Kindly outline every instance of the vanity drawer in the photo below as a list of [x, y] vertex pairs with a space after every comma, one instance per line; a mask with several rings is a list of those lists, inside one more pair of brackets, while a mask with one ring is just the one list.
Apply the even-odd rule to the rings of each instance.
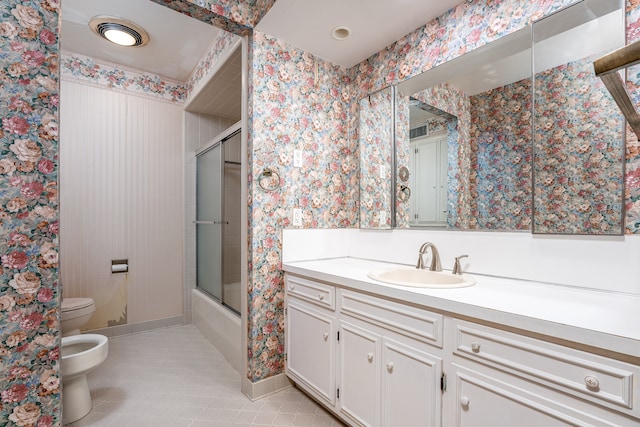
[[330, 285], [301, 278], [296, 276], [286, 275], [285, 280], [286, 292], [290, 295], [292, 295], [320, 306], [334, 310], [335, 308], [335, 287]]
[[613, 359], [485, 326], [454, 319], [455, 343], [454, 354], [513, 374], [587, 400], [637, 416], [640, 415], [640, 408], [637, 402], [638, 389], [640, 385], [640, 367]]
[[442, 348], [443, 342], [443, 315], [407, 305], [343, 289], [339, 289], [338, 293], [339, 309], [340, 313], [371, 323], [431, 345]]

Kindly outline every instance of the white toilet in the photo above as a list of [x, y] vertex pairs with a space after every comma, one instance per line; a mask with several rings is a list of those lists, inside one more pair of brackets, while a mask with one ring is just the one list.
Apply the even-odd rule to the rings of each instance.
[[63, 386], [63, 423], [68, 424], [76, 421], [88, 414], [92, 408], [92, 402], [87, 381], [86, 374], [98, 366], [108, 357], [108, 337], [98, 334], [80, 334], [80, 328], [88, 321], [95, 309], [94, 301], [90, 298], [63, 298], [61, 318], [62, 334], [62, 344], [61, 348], [62, 358], [61, 367]]
[[80, 334], [80, 328], [88, 322], [95, 310], [95, 304], [93, 298], [63, 298], [61, 308], [61, 316], [62, 336], [67, 336]]

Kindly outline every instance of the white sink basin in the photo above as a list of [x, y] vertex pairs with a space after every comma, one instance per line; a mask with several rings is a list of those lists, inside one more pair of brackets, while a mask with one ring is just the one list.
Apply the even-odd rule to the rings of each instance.
[[412, 287], [429, 288], [457, 288], [466, 287], [474, 285], [476, 281], [473, 277], [466, 275], [455, 275], [449, 272], [441, 272], [405, 267], [407, 268], [398, 268], [369, 272], [368, 277], [375, 280], [392, 284]]

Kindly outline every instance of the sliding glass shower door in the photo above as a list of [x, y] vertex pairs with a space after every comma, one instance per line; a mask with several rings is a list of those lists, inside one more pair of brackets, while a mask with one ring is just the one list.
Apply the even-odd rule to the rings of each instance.
[[196, 273], [197, 287], [237, 313], [240, 313], [241, 295], [241, 166], [241, 134], [239, 129], [218, 140], [215, 140], [197, 155], [196, 200]]
[[197, 287], [217, 299], [222, 301], [222, 249], [223, 217], [222, 207], [223, 185], [223, 145], [219, 143], [210, 149], [197, 156], [196, 205], [196, 239]]

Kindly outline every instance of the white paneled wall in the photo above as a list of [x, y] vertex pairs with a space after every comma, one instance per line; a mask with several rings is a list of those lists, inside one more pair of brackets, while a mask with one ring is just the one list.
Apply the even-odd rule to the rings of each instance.
[[[96, 329], [124, 322], [130, 324], [183, 315], [183, 268], [182, 264], [183, 244], [182, 234], [184, 221], [182, 107], [168, 103], [62, 80], [61, 85], [60, 185], [61, 277], [64, 297], [93, 297], [98, 307], [87, 329]], [[111, 259], [129, 259], [129, 274], [110, 274]]]

